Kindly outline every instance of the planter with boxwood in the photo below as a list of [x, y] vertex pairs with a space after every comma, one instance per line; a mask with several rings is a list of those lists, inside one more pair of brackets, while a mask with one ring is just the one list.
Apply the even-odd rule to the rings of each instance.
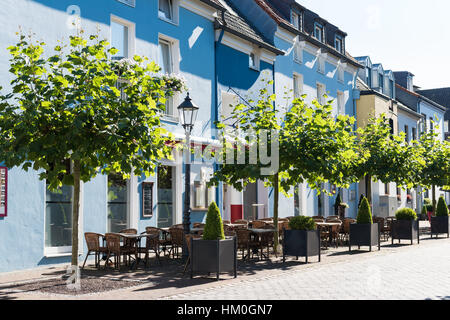
[[237, 246], [236, 237], [225, 238], [222, 220], [219, 209], [214, 201], [209, 207], [207, 215], [202, 239], [193, 239], [191, 242], [191, 261], [190, 265], [191, 269], [191, 279], [195, 273], [216, 273], [217, 277], [217, 280], [219, 280], [220, 273], [228, 273], [233, 272], [236, 279], [237, 275]]
[[319, 262], [321, 261], [321, 244], [320, 233], [314, 221], [311, 217], [299, 216], [291, 219], [289, 223], [289, 230], [284, 228], [283, 232], [284, 236], [283, 243], [283, 262], [285, 262], [287, 256], [294, 256], [298, 258], [301, 257], [305, 257], [307, 264], [309, 256], [318, 256]]
[[372, 216], [370, 206], [367, 198], [363, 198], [363, 199], [359, 208], [357, 218], [357, 224], [350, 224], [349, 247], [350, 252], [352, 245], [357, 245], [359, 250], [363, 246], [368, 246], [371, 252], [373, 246], [378, 246], [378, 250], [381, 250], [381, 245], [379, 229], [378, 224], [373, 224]]
[[391, 230], [392, 244], [394, 244], [394, 240], [399, 240], [399, 244], [403, 240], [410, 240], [412, 245], [415, 238], [417, 238], [418, 243], [420, 243], [419, 232], [419, 221], [415, 212], [415, 211], [409, 208], [399, 209], [396, 213], [396, 220], [392, 221]]
[[345, 212], [349, 207], [350, 206], [346, 203], [342, 202], [339, 192], [338, 194], [334, 205], [335, 209], [335, 215], [341, 217], [339, 218], [344, 219], [345, 217]]
[[431, 237], [433, 237], [433, 235], [439, 236], [439, 234], [447, 234], [447, 238], [450, 237], [450, 226], [449, 211], [446, 204], [444, 197], [440, 196], [439, 200], [437, 205], [436, 216], [431, 217]]

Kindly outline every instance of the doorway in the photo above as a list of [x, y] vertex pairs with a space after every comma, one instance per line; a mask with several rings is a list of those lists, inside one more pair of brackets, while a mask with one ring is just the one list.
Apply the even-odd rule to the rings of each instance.
[[174, 207], [174, 194], [175, 196], [174, 187], [174, 168], [170, 166], [159, 166], [157, 172], [157, 203], [158, 213], [157, 226], [160, 228], [166, 228], [171, 226], [175, 224]]

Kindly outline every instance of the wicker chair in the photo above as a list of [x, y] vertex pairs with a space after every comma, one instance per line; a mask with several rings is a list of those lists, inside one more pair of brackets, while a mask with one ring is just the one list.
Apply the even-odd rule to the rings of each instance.
[[341, 241], [343, 242], [347, 242], [349, 241], [350, 225], [357, 222], [355, 221], [357, 220], [349, 218], [345, 218], [343, 222], [340, 235], [341, 235]]
[[[242, 259], [248, 258], [246, 259], [250, 260], [250, 254], [253, 249], [257, 249], [259, 244], [255, 241], [254, 241], [251, 236], [252, 234], [250, 230], [244, 229], [238, 228], [237, 230], [236, 228], [237, 246], [238, 250], [242, 250]], [[247, 251], [247, 255], [246, 256], [244, 255], [245, 251]]]
[[178, 258], [179, 255], [179, 249], [183, 247], [184, 232], [183, 229], [181, 229], [177, 227], [172, 227], [169, 229], [172, 252], [173, 258], [175, 258], [175, 252]]
[[264, 228], [267, 224], [267, 223], [261, 220], [256, 220], [252, 222], [252, 228], [256, 229], [260, 229]]
[[225, 236], [236, 236], [236, 233], [235, 228], [232, 227], [227, 225], [224, 225], [224, 230]]
[[141, 233], [142, 235], [146, 234], [150, 236], [146, 237], [145, 247], [138, 247], [138, 254], [144, 253], [145, 255], [145, 261], [147, 268], [149, 263], [149, 257], [150, 251], [154, 252], [159, 263], [161, 265], [160, 257], [159, 253], [160, 253], [159, 231], [158, 233], [152, 232], [143, 232]]
[[[127, 246], [121, 246], [121, 240], [122, 236], [119, 234], [112, 233], [105, 234], [106, 245], [108, 252], [106, 260], [108, 262], [110, 257], [114, 255], [114, 263], [116, 269], [120, 270], [121, 258], [122, 255], [127, 256], [127, 255], [136, 254], [137, 257], [137, 252], [136, 248], [131, 247]], [[105, 270], [107, 266], [107, 262], [105, 268]]]
[[[139, 232], [135, 229], [131, 228], [129, 229], [124, 229], [119, 232], [121, 234], [136, 234]], [[129, 239], [125, 239], [124, 244], [125, 247], [129, 247], [131, 248], [135, 245], [135, 241], [133, 241]]]
[[163, 250], [165, 256], [166, 251], [168, 251], [170, 255], [172, 249], [171, 246], [170, 233], [162, 229], [155, 227], [146, 227], [146, 233], [151, 234], [158, 234], [159, 236], [159, 241], [158, 239], [160, 251]]
[[194, 223], [193, 226], [195, 228], [202, 228], [206, 225], [203, 223]]
[[342, 243], [341, 239], [340, 234], [342, 223], [340, 220], [334, 220], [330, 220], [330, 222], [337, 222], [339, 221], [340, 223], [339, 225], [331, 226], [331, 228], [330, 229], [332, 242], [334, 242], [336, 246], [337, 249], [340, 243]]
[[223, 220], [223, 223], [224, 225], [231, 224], [231, 221], [227, 220]]
[[233, 223], [236, 224], [244, 225], [248, 226], [248, 222], [247, 220], [239, 219], [241, 220], [237, 220]]
[[384, 231], [383, 232], [385, 225], [385, 219], [381, 217], [374, 217], [372, 218], [373, 222], [378, 224], [378, 228], [380, 236], [383, 235]]
[[[259, 247], [261, 255], [261, 261], [262, 259], [263, 251], [266, 247], [267, 249], [267, 257], [269, 260], [270, 256], [270, 248], [274, 248], [274, 240], [275, 232], [267, 232], [269, 233], [264, 233], [260, 235], [259, 240]], [[273, 227], [269, 225], [267, 225], [262, 228], [264, 229], [273, 229]], [[277, 254], [275, 251], [275, 255], [277, 256]]]
[[100, 266], [100, 254], [107, 254], [108, 252], [107, 248], [100, 245], [100, 239], [103, 239], [104, 236], [101, 234], [87, 232], [89, 233], [85, 233], [85, 238], [88, 250], [88, 252], [85, 259], [83, 264], [82, 269], [84, 269], [88, 256], [93, 253], [95, 256], [95, 265], [98, 269]]

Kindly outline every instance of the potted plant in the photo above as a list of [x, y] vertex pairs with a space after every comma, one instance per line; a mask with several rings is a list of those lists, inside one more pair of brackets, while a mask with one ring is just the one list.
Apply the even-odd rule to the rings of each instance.
[[397, 239], [401, 242], [401, 240], [411, 240], [411, 244], [413, 244], [413, 240], [417, 237], [418, 243], [420, 243], [419, 232], [419, 222], [416, 215], [415, 211], [410, 208], [402, 208], [397, 211], [395, 215], [397, 219], [392, 222], [391, 229], [392, 244], [394, 244], [394, 240]]
[[447, 237], [450, 237], [450, 226], [449, 211], [446, 204], [445, 200], [443, 196], [442, 195], [439, 199], [437, 206], [436, 212], [436, 216], [432, 217], [431, 218], [431, 237], [433, 237], [433, 235], [439, 236], [439, 234], [447, 234]]
[[430, 222], [431, 224], [431, 216], [433, 216], [433, 207], [432, 200], [427, 198], [425, 198], [424, 201], [424, 206], [426, 207], [428, 219]]
[[191, 279], [195, 273], [216, 273], [217, 277], [217, 280], [219, 280], [220, 273], [230, 272], [234, 272], [234, 277], [237, 278], [237, 243], [235, 237], [225, 237], [221, 215], [216, 203], [212, 202], [210, 205], [208, 210], [202, 239], [193, 239], [191, 242], [191, 248], [190, 252], [191, 256], [191, 261], [190, 265], [191, 269]]
[[318, 256], [319, 262], [321, 261], [321, 244], [320, 233], [315, 222], [311, 217], [297, 216], [298, 217], [291, 218], [289, 222], [289, 230], [283, 229], [284, 238], [283, 243], [283, 262], [285, 262], [287, 256], [296, 256], [298, 260], [300, 256], [306, 258], [306, 263], [308, 263], [308, 257], [313, 256]]
[[422, 206], [421, 215], [420, 219], [423, 221], [426, 221], [428, 219], [428, 215], [427, 208], [424, 204], [424, 206]]
[[360, 250], [360, 246], [369, 246], [369, 250], [372, 251], [372, 246], [378, 245], [378, 251], [381, 247], [379, 228], [378, 224], [373, 224], [373, 221], [370, 206], [367, 198], [364, 198], [358, 210], [357, 220], [356, 224], [350, 224], [349, 245], [349, 251], [351, 251], [352, 245], [357, 245]]

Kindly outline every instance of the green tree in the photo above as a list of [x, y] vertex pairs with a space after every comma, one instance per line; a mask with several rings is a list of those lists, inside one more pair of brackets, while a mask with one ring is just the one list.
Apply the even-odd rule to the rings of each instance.
[[204, 240], [221, 240], [225, 239], [223, 224], [219, 208], [215, 202], [212, 202], [208, 209], [204, 230], [203, 237]]
[[436, 187], [442, 187], [447, 190], [450, 190], [450, 141], [441, 141], [438, 137], [438, 133], [431, 131], [421, 135], [418, 146], [419, 151], [424, 162], [424, 164], [418, 174], [417, 180], [420, 185], [428, 189], [432, 189], [432, 210], [435, 215], [436, 212], [436, 205], [437, 201], [436, 196]]
[[364, 179], [366, 184], [366, 195], [370, 204], [372, 201], [371, 181], [380, 181], [386, 184], [393, 182], [399, 186], [411, 188], [417, 185], [418, 174], [424, 163], [418, 148], [418, 144], [415, 140], [410, 143], [405, 143], [405, 134], [395, 135], [391, 134], [391, 128], [385, 115], [384, 114], [379, 117], [370, 119], [369, 123], [363, 128], [358, 128], [358, 143], [359, 153], [365, 156], [365, 160], [359, 163], [355, 169], [355, 175], [360, 179]]
[[[355, 119], [345, 116], [333, 117], [331, 104], [322, 105], [315, 100], [312, 105], [305, 104], [304, 97], [296, 99], [292, 102], [292, 107], [288, 112], [279, 106], [275, 108], [276, 96], [270, 93], [264, 87], [260, 92], [259, 99], [249, 107], [243, 104], [235, 105], [231, 118], [237, 122], [240, 131], [234, 135], [228, 132], [232, 142], [245, 139], [243, 143], [237, 143], [234, 151], [236, 159], [240, 152], [245, 153], [245, 164], [232, 164], [226, 163], [217, 171], [210, 183], [215, 185], [221, 180], [241, 192], [248, 183], [254, 183], [259, 180], [264, 181], [266, 187], [272, 187], [274, 191], [274, 226], [278, 225], [279, 192], [289, 195], [291, 188], [306, 181], [311, 187], [319, 192], [323, 191], [323, 183], [329, 182], [342, 187], [348, 187], [349, 183], [354, 180], [351, 170], [359, 159], [354, 147], [355, 138], [351, 127]], [[264, 174], [262, 170], [268, 167], [260, 156], [270, 150], [274, 145], [278, 152], [278, 167]], [[267, 150], [263, 149], [252, 159], [251, 150], [256, 150], [255, 146], [265, 146]], [[278, 228], [276, 228], [274, 248], [276, 252], [278, 247]], [[264, 132], [272, 132], [270, 141], [264, 141]], [[225, 122], [217, 123], [218, 128], [222, 129], [226, 128]], [[222, 160], [226, 157], [222, 152]], [[225, 145], [230, 149], [230, 143]]]
[[[135, 56], [130, 60], [114, 61], [110, 57], [118, 52], [116, 48], [109, 48], [109, 43], [95, 35], [85, 39], [82, 31], [71, 37], [68, 43], [56, 46], [53, 52], [44, 52], [47, 48], [44, 42], [33, 41], [32, 36], [19, 35], [19, 43], [8, 48], [11, 55], [10, 71], [13, 75], [12, 92], [3, 98], [0, 105], [0, 159], [9, 167], [20, 167], [25, 170], [33, 169], [39, 171], [39, 178], [47, 181], [50, 189], [55, 190], [64, 185], [74, 185], [72, 236], [72, 265], [78, 266], [78, 221], [80, 202], [80, 181], [87, 182], [99, 174], [120, 173], [127, 179], [133, 171], [136, 175], [152, 175], [160, 158], [171, 158], [171, 148], [166, 145], [167, 133], [160, 125], [160, 114], [165, 110], [165, 99], [184, 86], [179, 80], [166, 77], [162, 78], [155, 75], [160, 69], [154, 62], [148, 63], [146, 58]], [[67, 172], [64, 161], [72, 162], [73, 171]]]

